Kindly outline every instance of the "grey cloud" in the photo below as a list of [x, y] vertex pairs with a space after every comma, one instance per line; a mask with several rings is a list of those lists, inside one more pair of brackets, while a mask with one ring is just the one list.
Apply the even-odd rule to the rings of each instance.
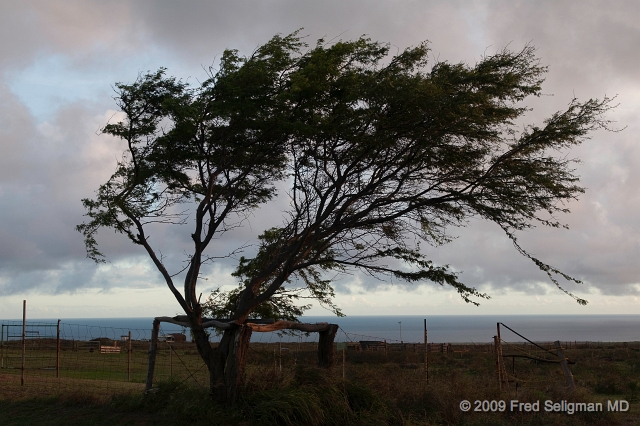
[[[538, 228], [520, 235], [523, 246], [541, 259], [584, 281], [586, 286], [566, 284], [568, 290], [583, 296], [595, 288], [609, 294], [637, 294], [640, 269], [637, 265], [640, 238], [639, 197], [640, 176], [636, 166], [640, 161], [635, 121], [640, 113], [636, 76], [640, 58], [634, 50], [640, 43], [640, 6], [635, 2], [616, 2], [616, 8], [601, 2], [536, 2], [514, 1], [435, 2], [417, 1], [399, 2], [339, 1], [319, 2], [277, 1], [197, 2], [34, 2], [24, 6], [5, 1], [0, 7], [0, 145], [0, 294], [16, 293], [28, 288], [60, 292], [88, 286], [105, 288], [130, 284], [140, 286], [162, 283], [139, 250], [123, 236], [104, 230], [97, 238], [112, 263], [111, 276], [85, 259], [81, 236], [72, 229], [82, 221], [81, 197], [91, 197], [94, 189], [108, 178], [124, 146], [94, 132], [110, 118], [109, 108], [115, 108], [107, 89], [116, 81], [132, 81], [139, 70], [166, 65], [177, 77], [203, 76], [200, 65], [209, 66], [224, 48], [239, 48], [245, 55], [277, 33], [287, 34], [303, 26], [311, 44], [319, 37], [352, 39], [364, 34], [400, 49], [429, 39], [436, 59], [472, 62], [507, 45], [515, 51], [529, 42], [538, 47], [542, 62], [551, 68], [543, 91], [556, 95], [526, 102], [535, 109], [526, 121], [541, 124], [542, 119], [565, 105], [575, 93], [580, 99], [618, 93], [624, 114], [612, 111], [620, 126], [631, 125], [623, 133], [596, 133], [593, 139], [568, 154], [585, 160], [577, 169], [589, 191], [579, 201], [570, 205], [572, 213], [563, 218], [570, 226], [570, 231]], [[461, 238], [448, 245], [427, 251], [435, 261], [463, 271], [463, 282], [494, 293], [517, 289], [534, 295], [551, 291], [545, 274], [515, 251], [509, 240], [490, 224], [473, 221], [468, 228], [452, 231]], [[104, 86], [92, 101], [61, 102], [48, 122], [38, 122], [20, 100], [6, 88], [10, 77], [46, 55], [62, 55], [75, 72], [102, 73], [91, 85]], [[288, 204], [284, 195], [274, 205], [257, 210], [246, 225], [216, 242], [212, 253], [225, 253], [253, 239], [262, 229], [279, 223]], [[188, 226], [167, 230], [152, 230], [152, 240], [177, 270], [190, 246]], [[342, 277], [335, 285], [339, 292], [361, 291], [390, 285], [358, 275]], [[225, 271], [233, 267], [233, 259], [219, 261]], [[140, 266], [128, 268], [117, 265], [128, 260]]]
[[559, 71], [557, 76], [569, 84], [577, 78], [587, 79], [592, 84], [599, 84], [599, 77], [615, 75], [616, 78], [629, 78], [635, 82], [640, 59], [636, 53], [636, 47], [640, 42], [640, 26], [637, 19], [640, 14], [640, 4], [633, 1], [616, 2], [615, 7], [608, 3], [597, 1], [566, 2], [548, 1], [528, 2], [524, 1], [490, 2], [493, 6], [486, 22], [490, 39], [503, 43], [511, 41], [522, 42], [532, 41], [534, 45], [539, 46], [543, 61]]
[[17, 98], [11, 93], [7, 87], [0, 82], [0, 142], [2, 145], [2, 154], [0, 157], [0, 183], [6, 183], [16, 182], [20, 177], [24, 176], [23, 169], [24, 164], [22, 160], [24, 156], [29, 149], [28, 141], [34, 138], [34, 123], [27, 108], [19, 102]]
[[132, 48], [140, 47], [139, 42], [144, 38], [143, 31], [131, 21], [130, 6], [126, 1], [105, 2], [72, 0], [68, 1], [43, 1], [34, 0], [26, 2], [3, 2], [0, 6], [0, 65], [5, 72], [7, 68], [23, 67], [28, 64], [38, 55], [57, 53], [75, 55], [95, 49], [100, 49], [122, 53]]
[[414, 1], [401, 2], [337, 1], [312, 2], [284, 1], [258, 2], [244, 0], [235, 2], [209, 1], [190, 2], [189, 7], [173, 2], [134, 2], [132, 14], [138, 22], [143, 22], [150, 38], [156, 43], [166, 47], [195, 65], [208, 65], [226, 48], [240, 49], [246, 55], [277, 33], [288, 34], [304, 26], [302, 34], [309, 35], [308, 42], [313, 45], [317, 38], [336, 39], [353, 39], [365, 34], [378, 41], [389, 42], [401, 49], [428, 39], [432, 41], [436, 52], [454, 53], [459, 56], [461, 51], [469, 50], [472, 45], [467, 34], [468, 23], [460, 18], [460, 8], [453, 3]]
[[[108, 144], [115, 141], [97, 137], [95, 132], [99, 125], [103, 125], [104, 115], [97, 115], [89, 108], [71, 106], [59, 111], [56, 121], [37, 128], [23, 105], [13, 96], [3, 96], [3, 119], [9, 124], [0, 128], [3, 153], [0, 186], [0, 276], [3, 283], [0, 287], [0, 293], [11, 293], [30, 288], [40, 287], [47, 291], [66, 286], [84, 286], [88, 283], [82, 270], [94, 268], [88, 260], [83, 265], [85, 254], [81, 236], [73, 228], [82, 221], [83, 210], [79, 199], [92, 195], [94, 189], [109, 175], [121, 148], [111, 149]], [[124, 256], [135, 253], [134, 247], [106, 232], [101, 241], [106, 249]], [[61, 285], [43, 277], [54, 277], [67, 270], [67, 277]], [[100, 159], [94, 156], [93, 151], [101, 152]], [[68, 270], [77, 270], [78, 274], [73, 274]]]

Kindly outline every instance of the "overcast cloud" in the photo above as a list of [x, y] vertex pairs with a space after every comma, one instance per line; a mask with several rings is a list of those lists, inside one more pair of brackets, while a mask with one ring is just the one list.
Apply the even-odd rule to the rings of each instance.
[[[541, 259], [586, 282], [582, 286], [567, 284], [567, 289], [591, 300], [604, 300], [597, 313], [618, 313], [623, 295], [626, 311], [634, 311], [640, 289], [640, 227], [639, 164], [640, 66], [640, 3], [633, 1], [355, 1], [302, 2], [298, 1], [62, 1], [0, 1], [0, 312], [16, 299], [58, 294], [65, 297], [65, 305], [83, 305], [98, 292], [160, 290], [164, 284], [141, 251], [124, 237], [104, 230], [98, 241], [112, 263], [100, 267], [85, 258], [82, 236], [73, 229], [84, 219], [80, 198], [93, 196], [93, 191], [111, 175], [124, 144], [96, 132], [117, 113], [111, 86], [117, 81], [130, 82], [141, 72], [167, 66], [169, 74], [194, 81], [207, 77], [203, 69], [215, 64], [224, 48], [236, 48], [246, 55], [277, 33], [287, 34], [303, 26], [311, 45], [318, 39], [353, 39], [365, 34], [375, 40], [392, 43], [392, 53], [429, 39], [434, 59], [471, 63], [506, 46], [516, 51], [529, 43], [535, 46], [542, 63], [549, 66], [543, 97], [526, 102], [533, 109], [526, 122], [541, 124], [544, 118], [565, 107], [574, 95], [581, 100], [617, 95], [618, 108], [608, 115], [623, 132], [594, 132], [590, 141], [568, 153], [583, 160], [577, 169], [588, 192], [569, 206], [573, 213], [561, 218], [571, 230], [535, 228], [519, 236], [523, 246]], [[507, 238], [492, 224], [474, 221], [466, 228], [453, 231], [459, 238], [447, 246], [429, 250], [434, 260], [463, 272], [463, 281], [499, 297], [499, 310], [510, 304], [508, 294], [530, 295], [533, 307], [526, 313], [535, 313], [548, 297], [573, 303], [550, 286], [545, 274], [517, 253]], [[384, 306], [391, 284], [348, 275], [335, 282], [346, 313], [367, 314], [367, 306]], [[264, 227], [278, 222], [282, 205], [253, 216], [245, 228], [216, 247], [220, 253], [252, 240]], [[188, 245], [188, 228], [153, 233], [154, 243], [165, 248], [170, 265], [177, 268]], [[403, 306], [402, 296], [418, 310], [417, 294], [427, 307], [428, 300], [444, 293], [430, 285], [409, 287], [404, 289], [395, 306]], [[235, 283], [229, 275], [231, 262], [214, 265], [202, 290]], [[451, 304], [450, 313], [473, 313], [456, 301]], [[143, 308], [146, 316], [160, 300], [152, 297]], [[76, 315], [95, 316], [78, 308]], [[524, 300], [514, 298], [512, 308]]]

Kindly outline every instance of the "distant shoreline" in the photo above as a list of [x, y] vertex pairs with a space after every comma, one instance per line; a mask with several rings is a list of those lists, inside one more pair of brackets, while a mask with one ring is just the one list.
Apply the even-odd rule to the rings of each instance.
[[[497, 333], [497, 322], [503, 323], [528, 339], [537, 342], [569, 341], [590, 342], [640, 342], [640, 315], [624, 314], [581, 315], [443, 315], [351, 316], [338, 318], [334, 316], [309, 316], [300, 318], [304, 322], [330, 322], [340, 325], [336, 341], [386, 340], [390, 343], [408, 342], [415, 343], [424, 342], [424, 319], [427, 319], [428, 338], [429, 342], [448, 343], [487, 344]], [[131, 317], [127, 318], [61, 318], [62, 334], [81, 340], [85, 334], [92, 338], [112, 335], [118, 338], [129, 331], [133, 333], [133, 339], [139, 340], [149, 338], [153, 317]], [[286, 341], [298, 339], [294, 336], [279, 336], [275, 333], [254, 333], [251, 340], [255, 342]], [[48, 324], [38, 331], [42, 336], [53, 332], [52, 325], [57, 323], [57, 319], [27, 319], [27, 326], [34, 327], [38, 324]], [[163, 333], [182, 332], [182, 327], [162, 322], [161, 327]], [[523, 339], [505, 329], [501, 336], [505, 341], [519, 342]], [[19, 319], [1, 319], [0, 323], [10, 325], [12, 329], [23, 322]], [[213, 334], [212, 341], [217, 341], [217, 337]]]

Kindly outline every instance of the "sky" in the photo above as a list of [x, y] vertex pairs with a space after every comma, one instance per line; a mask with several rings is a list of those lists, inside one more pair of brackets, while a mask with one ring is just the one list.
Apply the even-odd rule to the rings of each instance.
[[[640, 313], [640, 168], [640, 144], [636, 143], [640, 124], [640, 54], [640, 3], [636, 1], [479, 1], [298, 1], [294, 0], [234, 1], [0, 1], [0, 318], [21, 318], [23, 300], [27, 300], [28, 318], [148, 317], [179, 314], [179, 307], [141, 247], [132, 245], [127, 238], [104, 229], [97, 238], [110, 263], [98, 266], [86, 258], [82, 235], [73, 229], [84, 220], [81, 199], [92, 197], [98, 186], [109, 178], [124, 149], [122, 142], [98, 132], [106, 123], [119, 117], [112, 86], [117, 82], [132, 83], [140, 73], [166, 67], [169, 74], [193, 83], [206, 79], [206, 69], [216, 64], [225, 48], [237, 49], [245, 56], [276, 34], [288, 34], [300, 28], [312, 46], [316, 39], [347, 40], [365, 36], [390, 44], [392, 54], [428, 39], [433, 60], [474, 64], [484, 56], [507, 48], [518, 51], [528, 44], [535, 46], [541, 63], [549, 68], [541, 97], [525, 101], [530, 110], [523, 123], [542, 125], [545, 118], [566, 107], [573, 97], [582, 100], [615, 96], [617, 107], [606, 115], [620, 132], [595, 131], [586, 142], [565, 154], [582, 162], [575, 168], [587, 192], [568, 206], [572, 213], [559, 217], [570, 229], [535, 228], [518, 234], [521, 245], [535, 256], [585, 283], [560, 282], [565, 288], [590, 302], [583, 307], [557, 289], [532, 262], [522, 257], [496, 225], [473, 219], [465, 228], [450, 230], [457, 239], [428, 253], [437, 264], [448, 264], [461, 274], [461, 281], [493, 296], [478, 307], [462, 302], [455, 291], [428, 282], [410, 285], [372, 280], [357, 274], [335, 277], [336, 303], [349, 315], [625, 314]], [[238, 235], [217, 242], [214, 249], [225, 251], [240, 241], [249, 243], [283, 213], [273, 207], [255, 213]], [[154, 232], [154, 244], [176, 262], [188, 247], [189, 227]], [[205, 297], [215, 287], [234, 288], [232, 260], [212, 264], [199, 288]], [[329, 315], [327, 311], [315, 306], [308, 314]]]

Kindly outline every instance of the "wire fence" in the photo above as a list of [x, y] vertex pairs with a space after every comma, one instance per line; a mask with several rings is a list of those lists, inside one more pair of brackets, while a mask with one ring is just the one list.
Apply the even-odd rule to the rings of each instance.
[[[24, 340], [22, 340], [22, 321], [6, 321], [1, 324], [0, 347], [0, 380], [5, 391], [29, 390], [41, 394], [69, 391], [108, 393], [129, 391], [143, 392], [147, 373], [150, 329], [135, 329], [93, 326], [68, 323], [50, 323], [26, 322]], [[335, 342], [336, 355], [335, 360], [336, 370], [344, 375], [356, 374], [363, 364], [395, 364], [400, 368], [417, 371], [407, 373], [422, 381], [428, 358], [430, 379], [436, 381], [451, 369], [452, 360], [468, 360], [469, 366], [485, 372], [488, 382], [495, 383], [493, 362], [497, 353], [493, 343], [427, 343], [426, 352], [424, 343], [409, 343], [349, 332], [339, 327]], [[248, 381], [290, 373], [299, 365], [314, 366], [317, 362], [318, 334], [314, 333], [293, 332], [287, 334], [270, 332], [266, 333], [253, 333], [248, 352], [246, 372]], [[162, 323], [159, 334], [163, 337], [157, 346], [154, 382], [171, 380], [205, 388], [209, 386], [209, 373], [194, 344], [183, 334], [162, 330]], [[509, 342], [502, 340], [505, 382], [515, 389], [563, 382], [557, 375], [558, 364], [531, 364], [537, 359], [553, 360], [555, 350], [552, 343]], [[561, 342], [569, 359], [582, 350], [608, 351], [640, 350], [640, 343], [586, 342]]]
[[25, 340], [22, 339], [22, 322], [14, 321], [6, 321], [1, 324], [0, 339], [0, 375], [5, 386], [26, 388], [44, 393], [53, 393], [69, 390], [76, 390], [86, 392], [141, 390], [146, 373], [148, 343], [144, 337], [148, 334], [147, 330], [92, 326], [68, 323], [54, 323], [26, 322], [25, 327]]

